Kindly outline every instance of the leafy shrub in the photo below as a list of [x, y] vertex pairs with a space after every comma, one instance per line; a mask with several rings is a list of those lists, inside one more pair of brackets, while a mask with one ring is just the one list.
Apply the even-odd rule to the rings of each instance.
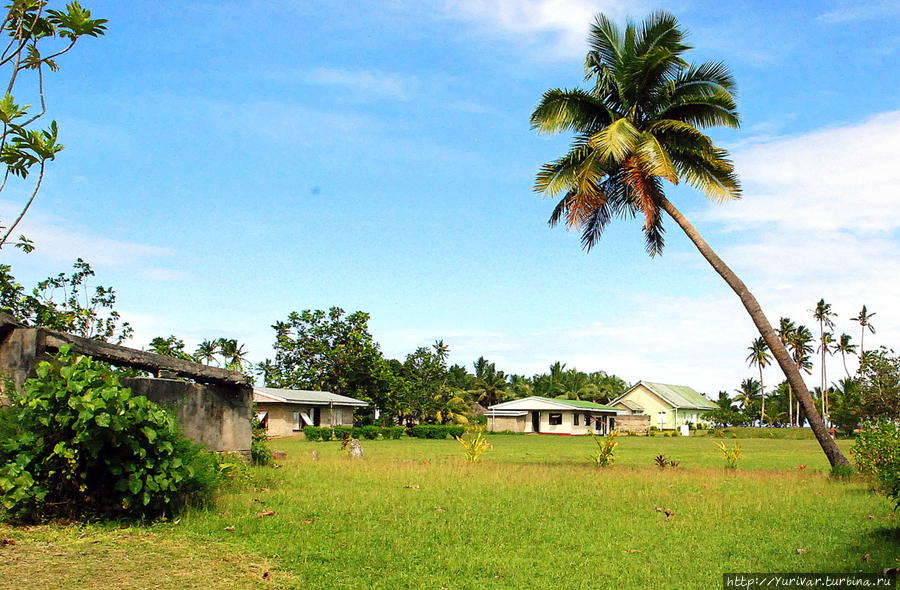
[[462, 437], [466, 429], [462, 426], [452, 425], [434, 425], [424, 424], [422, 425], [417, 425], [409, 429], [408, 435], [412, 437], [431, 439], [445, 439], [448, 435], [454, 438]]
[[41, 520], [49, 518], [120, 517], [145, 519], [176, 512], [192, 500], [207, 500], [221, 479], [218, 457], [183, 437], [167, 412], [144, 397], [132, 397], [130, 389], [123, 387], [107, 366], [90, 358], [72, 353], [69, 346], [64, 346], [51, 362], [40, 362], [36, 369], [38, 378], [26, 381], [23, 394], [12, 394], [12, 407], [2, 411], [12, 413], [17, 433], [0, 440], [0, 501], [11, 517], [23, 520]]
[[871, 476], [877, 481], [880, 488], [894, 503], [895, 509], [900, 508], [900, 424], [893, 421], [883, 420], [876, 423], [866, 423], [857, 437], [852, 449], [854, 458], [859, 470]]
[[251, 461], [253, 465], [262, 466], [267, 466], [273, 464], [273, 458], [272, 451], [269, 445], [268, 437], [264, 428], [255, 428], [252, 430], [251, 449]]
[[395, 439], [400, 439], [405, 429], [401, 426], [390, 426], [388, 427], [383, 427], [382, 431], [382, 435], [386, 438]]
[[737, 469], [737, 462], [742, 456], [742, 451], [739, 443], [735, 443], [734, 447], [727, 447], [724, 442], [719, 441], [716, 444], [723, 454], [725, 461], [725, 469]]
[[487, 439], [484, 428], [480, 426], [475, 426], [467, 431], [465, 437], [461, 436], [454, 437], [464, 447], [464, 456], [467, 461], [476, 462], [480, 460], [481, 456], [492, 448], [492, 444]]
[[614, 450], [619, 442], [615, 440], [618, 435], [618, 430], [614, 430], [605, 437], [601, 438], [590, 432], [593, 439], [598, 446], [598, 450], [590, 457], [595, 464], [600, 467], [604, 467], [611, 466], [614, 461]]

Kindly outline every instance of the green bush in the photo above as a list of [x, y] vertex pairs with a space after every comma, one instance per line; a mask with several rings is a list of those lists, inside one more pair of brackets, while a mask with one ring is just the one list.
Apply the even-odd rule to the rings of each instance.
[[273, 464], [273, 458], [272, 451], [269, 445], [268, 438], [265, 428], [253, 428], [252, 432], [251, 447], [251, 461], [253, 465], [260, 466], [267, 466]]
[[408, 430], [408, 435], [412, 437], [431, 439], [444, 439], [449, 436], [453, 438], [462, 436], [465, 430], [464, 426], [450, 425], [441, 425], [423, 424], [414, 426]]
[[857, 436], [852, 451], [858, 470], [875, 478], [881, 489], [894, 503], [895, 509], [900, 508], [900, 424], [893, 421], [883, 420], [876, 423], [866, 423], [861, 431]]
[[307, 440], [316, 441], [342, 440], [345, 436], [359, 439], [376, 440], [380, 437], [384, 439], [399, 439], [405, 429], [399, 426], [379, 427], [381, 426], [367, 425], [369, 426], [355, 427], [345, 426], [327, 427], [305, 426], [303, 432]]
[[13, 519], [34, 521], [52, 518], [132, 518], [147, 519], [177, 512], [189, 502], [207, 500], [221, 480], [218, 457], [184, 438], [167, 412], [144, 397], [132, 397], [130, 389], [123, 387], [108, 367], [88, 357], [74, 354], [65, 345], [51, 362], [40, 362], [36, 369], [38, 378], [26, 381], [23, 393], [11, 395], [12, 407], [3, 410], [5, 422], [14, 421], [14, 433], [0, 440], [0, 501]]

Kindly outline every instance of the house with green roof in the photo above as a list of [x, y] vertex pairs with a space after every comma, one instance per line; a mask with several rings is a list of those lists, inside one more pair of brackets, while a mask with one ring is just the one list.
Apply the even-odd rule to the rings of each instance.
[[705, 414], [716, 407], [710, 399], [688, 386], [674, 385], [645, 381], [640, 381], [620, 396], [609, 403], [610, 406], [626, 411], [629, 415], [649, 415], [651, 425], [663, 430], [679, 429], [683, 424], [706, 423]]
[[587, 401], [532, 396], [489, 406], [486, 413], [488, 430], [496, 432], [507, 431], [524, 433], [570, 435], [606, 434], [616, 428], [615, 417], [628, 411], [609, 406]]

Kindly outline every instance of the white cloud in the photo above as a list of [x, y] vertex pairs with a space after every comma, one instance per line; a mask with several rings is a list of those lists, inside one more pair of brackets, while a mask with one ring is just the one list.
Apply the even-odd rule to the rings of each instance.
[[886, 0], [878, 1], [868, 0], [865, 2], [842, 2], [840, 7], [834, 10], [821, 14], [816, 19], [828, 23], [844, 23], [853, 21], [868, 20], [879, 18], [894, 16], [900, 14], [900, 3], [896, 0]]
[[585, 39], [591, 22], [596, 14], [601, 12], [620, 20], [634, 3], [629, 0], [449, 0], [445, 3], [445, 12], [449, 17], [474, 23], [482, 33], [500, 35], [522, 44], [540, 47], [545, 56], [552, 59], [582, 57], [586, 50]]
[[345, 90], [356, 100], [368, 100], [380, 98], [386, 98], [406, 101], [410, 99], [412, 94], [418, 86], [418, 80], [414, 77], [373, 69], [345, 69], [320, 67], [305, 73], [303, 77], [308, 83], [325, 86], [331, 86]]
[[737, 168], [745, 184], [745, 197], [742, 201], [715, 208], [704, 218], [725, 223], [732, 228], [773, 224], [783, 228], [826, 231], [887, 232], [900, 227], [900, 209], [897, 205], [900, 192], [900, 167], [896, 162], [896, 155], [900, 153], [900, 110], [877, 115], [861, 123], [826, 129], [792, 137], [780, 137], [757, 143], [746, 149], [740, 149], [734, 154]]

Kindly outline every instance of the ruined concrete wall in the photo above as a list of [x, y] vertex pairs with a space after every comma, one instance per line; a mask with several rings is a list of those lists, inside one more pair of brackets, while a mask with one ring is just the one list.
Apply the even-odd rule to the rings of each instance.
[[645, 414], [643, 415], [617, 415], [615, 418], [615, 428], [622, 432], [633, 432], [637, 434], [645, 435], [649, 434], [650, 422], [650, 416]]
[[183, 432], [188, 438], [212, 450], [223, 452], [237, 452], [249, 458], [251, 437], [250, 408], [251, 390], [249, 386], [242, 389], [208, 384], [200, 384], [171, 379], [143, 378], [122, 379], [123, 385], [131, 388], [134, 395], [141, 395], [171, 411]]
[[244, 376], [233, 372], [97, 341], [89, 340], [41, 328], [25, 328], [4, 314], [0, 314], [0, 406], [7, 402], [2, 392], [10, 385], [20, 390], [27, 379], [36, 376], [34, 371], [38, 362], [58, 350], [62, 344], [71, 344], [75, 351], [120, 366], [128, 366], [158, 372], [168, 370], [203, 383], [171, 379], [140, 378], [136, 379], [122, 379], [123, 384], [132, 388], [134, 394], [143, 396], [172, 410], [184, 434], [190, 439], [215, 451], [239, 453], [249, 458], [251, 439], [250, 413], [252, 390]]

